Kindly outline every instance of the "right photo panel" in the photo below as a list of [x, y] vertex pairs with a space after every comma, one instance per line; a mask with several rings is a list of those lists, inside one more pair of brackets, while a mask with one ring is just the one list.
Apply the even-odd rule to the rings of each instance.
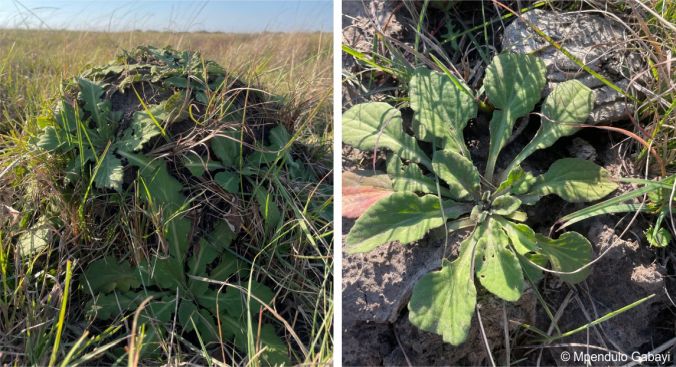
[[342, 362], [350, 366], [508, 365], [527, 366], [673, 364], [676, 350], [676, 219], [676, 136], [674, 64], [676, 4], [665, 1], [400, 1], [362, 0], [342, 2]]

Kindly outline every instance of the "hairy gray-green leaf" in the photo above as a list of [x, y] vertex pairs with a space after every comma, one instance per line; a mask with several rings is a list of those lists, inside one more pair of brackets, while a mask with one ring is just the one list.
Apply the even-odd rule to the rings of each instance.
[[157, 120], [164, 110], [164, 107], [160, 105], [149, 106], [149, 110], [153, 117], [146, 111], [138, 111], [134, 113], [130, 126], [130, 127], [125, 130], [123, 136], [117, 143], [117, 147], [129, 152], [135, 152], [140, 150], [153, 138], [161, 134], [161, 130], [155, 123], [153, 116]]
[[210, 146], [216, 156], [226, 167], [230, 166], [234, 167], [237, 166], [240, 156], [240, 151], [242, 143], [239, 140], [239, 135], [233, 131], [226, 131], [221, 134], [226, 136], [216, 136], [210, 140]]
[[451, 198], [459, 200], [465, 199], [470, 195], [476, 199], [480, 199], [480, 176], [478, 171], [469, 159], [461, 155], [450, 150], [434, 152], [432, 163], [433, 171], [443, 180], [448, 184]]
[[645, 232], [646, 239], [650, 245], [654, 247], [663, 248], [668, 246], [672, 239], [671, 235], [667, 229], [663, 227], [656, 227], [655, 225], [651, 225]]
[[166, 162], [161, 159], [154, 160], [144, 156], [131, 153], [118, 149], [118, 153], [125, 158], [130, 164], [139, 168], [139, 176], [143, 179], [139, 186], [140, 195], [156, 208], [162, 207], [167, 208], [171, 211], [175, 211], [186, 203], [186, 198], [181, 193], [183, 186], [180, 182], [169, 173]]
[[531, 228], [524, 224], [516, 223], [510, 221], [503, 218], [496, 218], [507, 235], [513, 247], [518, 255], [521, 267], [526, 278], [535, 283], [542, 279], [543, 275], [543, 271], [531, 263], [534, 263], [544, 268], [549, 261], [547, 257], [537, 252], [539, 250], [535, 233]]
[[270, 147], [276, 150], [280, 150], [284, 148], [288, 144], [291, 139], [291, 136], [286, 128], [282, 125], [277, 125], [269, 131], [268, 139], [270, 143], [269, 147]]
[[205, 309], [197, 306], [193, 301], [183, 300], [180, 304], [177, 315], [184, 332], [189, 332], [194, 330], [199, 333], [204, 343], [218, 340], [218, 332], [216, 328], [217, 323], [213, 316]]
[[287, 130], [282, 126], [277, 126], [269, 131], [268, 138], [269, 144], [262, 148], [257, 150], [248, 156], [247, 160], [248, 165], [257, 167], [263, 164], [270, 165], [276, 162], [284, 162], [291, 167], [296, 165], [288, 149], [284, 149], [287, 145], [291, 138]]
[[509, 171], [508, 177], [502, 182], [496, 191], [501, 193], [509, 190], [512, 194], [517, 195], [522, 195], [527, 193], [530, 189], [532, 185], [536, 182], [536, 178], [533, 174], [522, 169], [522, 168], [518, 166]]
[[97, 174], [94, 180], [95, 186], [102, 189], [107, 188], [111, 188], [118, 192], [122, 191], [123, 174], [124, 174], [123, 166], [121, 160], [113, 155], [111, 151], [107, 151], [107, 154], [103, 157], [98, 169]]
[[368, 152], [377, 148], [386, 148], [403, 158], [419, 163], [431, 168], [431, 161], [419, 147], [414, 137], [406, 134], [403, 130], [401, 112], [386, 103], [375, 102], [356, 105], [343, 114], [343, 142]]
[[[431, 195], [420, 197], [412, 193], [397, 192], [379, 201], [370, 207], [355, 223], [346, 238], [346, 251], [350, 253], [367, 252], [383, 244], [394, 241], [398, 241], [404, 244], [421, 239], [429, 230], [442, 226], [444, 222], [438, 197]], [[470, 210], [467, 205], [445, 202], [444, 209], [447, 219], [454, 219]]]
[[84, 109], [91, 114], [92, 118], [99, 127], [108, 123], [107, 119], [103, 112], [101, 107], [99, 104], [104, 91], [101, 86], [85, 78], [78, 78], [79, 91], [79, 97], [84, 103]]
[[489, 153], [486, 170], [486, 180], [492, 181], [496, 162], [499, 154], [511, 135], [514, 123], [517, 119], [526, 115], [533, 110], [534, 106], [540, 99], [541, 92], [546, 82], [544, 61], [534, 56], [510, 53], [505, 53], [495, 56], [486, 70], [486, 76], [484, 80], [484, 85], [489, 101], [497, 108], [494, 112], [490, 124], [490, 142]]
[[190, 171], [193, 176], [198, 177], [203, 176], [206, 170], [214, 170], [226, 168], [222, 164], [216, 161], [210, 161], [190, 151], [182, 160], [183, 165]]
[[612, 180], [608, 171], [590, 161], [576, 158], [564, 158], [553, 163], [545, 174], [537, 178], [537, 182], [530, 190], [529, 195], [544, 195], [554, 194], [569, 202], [586, 202], [600, 199], [608, 195], [617, 188], [617, 184]]
[[288, 344], [277, 335], [273, 326], [265, 323], [261, 328], [260, 338], [259, 341], [260, 345], [266, 348], [262, 356], [263, 358], [269, 366], [283, 366], [290, 365], [288, 354]]
[[208, 241], [217, 247], [223, 249], [227, 248], [236, 236], [236, 235], [228, 222], [223, 220], [217, 222], [212, 231], [206, 236], [206, 240]]
[[[425, 175], [418, 165], [412, 164], [404, 165], [399, 157], [393, 154], [388, 160], [387, 165], [387, 172], [392, 177], [393, 183], [393, 189], [396, 191], [417, 192], [422, 193], [437, 194], [437, 187], [434, 179]], [[450, 197], [451, 193], [443, 185], [440, 189], [442, 195]]]
[[544, 276], [543, 271], [538, 267], [546, 267], [550, 260], [545, 255], [538, 253], [528, 253], [522, 255], [519, 259], [524, 275], [525, 279], [527, 279], [534, 283], [538, 283]]
[[58, 150], [65, 150], [62, 148], [66, 148], [66, 150], [72, 146], [65, 138], [68, 136], [61, 136], [54, 126], [47, 126], [37, 137], [36, 145], [41, 148], [49, 152], [55, 152]]
[[[143, 311], [147, 311], [142, 314], [147, 319], [158, 320], [161, 322], [166, 323], [170, 322], [173, 313], [175, 309], [177, 300], [174, 294], [170, 293], [160, 298], [160, 294], [156, 294], [152, 302], [148, 303], [148, 308]], [[142, 293], [139, 293], [139, 296], [146, 296]]]
[[209, 274], [209, 278], [219, 281], [226, 281], [231, 276], [243, 269], [243, 264], [233, 255], [225, 251], [221, 256], [219, 260], [217, 265], [213, 268]]
[[263, 284], [252, 280], [250, 288], [247, 281], [243, 281], [239, 288], [229, 287], [222, 293], [210, 292], [204, 295], [197, 297], [197, 301], [202, 305], [215, 313], [217, 306], [221, 313], [225, 312], [237, 319], [241, 320], [246, 317], [247, 308], [250, 314], [258, 314], [263, 306], [259, 300], [266, 304], [270, 304], [274, 298], [274, 294], [271, 289]]
[[214, 177], [214, 181], [226, 191], [232, 193], [239, 193], [240, 182], [240, 178], [239, 174], [227, 171], [217, 173]]
[[493, 220], [489, 220], [487, 227], [479, 239], [477, 247], [476, 274], [483, 287], [495, 295], [505, 300], [513, 302], [517, 301], [520, 297], [523, 287], [523, 273], [518, 259], [509, 246], [509, 239], [501, 227], [499, 223]]
[[491, 205], [492, 210], [494, 214], [501, 215], [507, 215], [511, 214], [517, 210], [521, 205], [521, 200], [513, 196], [509, 195], [504, 195], [498, 197], [494, 199]]
[[216, 259], [220, 254], [223, 250], [219, 248], [205, 239], [201, 239], [199, 242], [199, 248], [191, 258], [189, 261], [189, 266], [191, 274], [204, 276], [206, 271], [206, 267]]
[[150, 263], [148, 271], [152, 281], [159, 287], [165, 289], [175, 292], [177, 287], [181, 288], [181, 292], [186, 286], [182, 263], [178, 262], [176, 258], [171, 256], [164, 258], [155, 258], [155, 260]]
[[107, 320], [119, 315], [124, 312], [137, 307], [143, 300], [144, 296], [136, 292], [117, 292], [109, 294], [100, 294], [90, 303], [88, 309], [95, 313], [97, 318], [103, 320]]
[[531, 228], [524, 224], [515, 223], [501, 218], [495, 219], [500, 223], [502, 228], [508, 236], [517, 253], [523, 255], [529, 252], [537, 251], [538, 249], [537, 241], [535, 233]]
[[473, 98], [459, 88], [446, 76], [428, 69], [420, 68], [414, 72], [409, 84], [410, 107], [416, 112], [416, 118], [419, 123], [418, 127], [430, 133], [435, 137], [444, 140], [444, 149], [449, 149], [468, 157], [470, 156], [465, 145], [463, 135], [463, 130], [467, 124], [468, 120], [475, 117], [477, 112], [477, 105]]
[[37, 222], [18, 237], [17, 242], [17, 247], [21, 256], [29, 256], [37, 253], [48, 247], [51, 237], [50, 225], [48, 221], [45, 217], [40, 217]]
[[[199, 241], [199, 251], [189, 260], [189, 266], [191, 273], [195, 275], [206, 276], [206, 267], [210, 264], [226, 250], [235, 237], [234, 233], [227, 222], [223, 221], [219, 221], [212, 231], [204, 238]], [[234, 266], [235, 261], [229, 262], [230, 257], [222, 257], [221, 266], [224, 262]]]
[[442, 336], [444, 341], [456, 346], [464, 342], [467, 337], [476, 305], [476, 289], [471, 272], [473, 255], [474, 237], [472, 235], [462, 242], [458, 258], [451, 262], [443, 260], [441, 269], [427, 274], [420, 279], [414, 288], [408, 305], [410, 322], [419, 328]]
[[75, 132], [77, 127], [79, 116], [77, 116], [76, 112], [72, 105], [64, 99], [60, 102], [55, 111], [54, 115], [57, 123], [60, 128], [65, 132], [70, 133]]
[[172, 217], [166, 224], [164, 232], [169, 249], [169, 254], [178, 259], [180, 263], [182, 263], [190, 243], [190, 235], [192, 224], [191, 220], [183, 216], [176, 217]]
[[[195, 299], [201, 306], [211, 311], [215, 315], [222, 314], [220, 315], [226, 314], [240, 318], [244, 309], [242, 306], [243, 297], [240, 292], [233, 288], [228, 287], [224, 289], [222, 288], [216, 291], [212, 291], [196, 295]], [[242, 326], [234, 318], [228, 321], [235, 321], [238, 327]]]
[[130, 264], [126, 262], [119, 262], [115, 259], [111, 257], [107, 257], [91, 262], [84, 273], [84, 277], [88, 285], [94, 293], [103, 292], [110, 292], [114, 290], [127, 291], [133, 288], [139, 287], [141, 283], [139, 275], [137, 271], [133, 270]]
[[65, 183], [74, 183], [80, 179], [85, 172], [85, 168], [88, 162], [94, 162], [95, 160], [94, 154], [91, 149], [87, 148], [83, 148], [83, 151], [71, 158], [65, 169]]
[[569, 283], [574, 284], [581, 282], [589, 275], [590, 271], [589, 267], [579, 270], [581, 268], [591, 262], [592, 250], [590, 242], [583, 236], [576, 232], [566, 232], [557, 239], [551, 239], [545, 236], [536, 234], [537, 242], [540, 249], [541, 253], [547, 256], [552, 264], [553, 270], [561, 272], [576, 272], [572, 274], [556, 274], [563, 280]]
[[255, 190], [254, 195], [258, 203], [260, 212], [263, 218], [266, 231], [270, 232], [276, 228], [282, 222], [282, 213], [281, 211], [275, 202], [275, 198], [272, 193], [259, 186]]
[[540, 127], [536, 134], [528, 144], [514, 159], [505, 172], [509, 172], [518, 165], [535, 151], [549, 147], [562, 137], [572, 135], [580, 129], [575, 125], [585, 122], [593, 108], [594, 100], [593, 92], [587, 87], [577, 80], [571, 80], [558, 84], [545, 100], [542, 109], [543, 116]]

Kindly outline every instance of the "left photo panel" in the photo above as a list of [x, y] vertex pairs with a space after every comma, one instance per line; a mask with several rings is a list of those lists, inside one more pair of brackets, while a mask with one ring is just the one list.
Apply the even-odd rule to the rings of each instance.
[[333, 108], [332, 1], [79, 1], [7, 0], [0, 7], [0, 365], [201, 365], [234, 366], [328, 365], [333, 362]]

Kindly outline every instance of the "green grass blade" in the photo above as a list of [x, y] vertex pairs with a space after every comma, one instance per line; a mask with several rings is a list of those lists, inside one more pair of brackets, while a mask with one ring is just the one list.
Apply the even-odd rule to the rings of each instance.
[[582, 331], [586, 330], [591, 327], [597, 325], [636, 307], [648, 300], [656, 296], [652, 294], [617, 310], [610, 312], [603, 316], [591, 322], [557, 336], [550, 337], [545, 341], [550, 342], [570, 336]]
[[148, 115], [153, 122], [160, 131], [162, 136], [167, 137], [165, 129], [161, 126], [160, 122], [156, 119], [136, 89], [132, 86], [132, 88], [138, 100], [142, 106], [144, 110]]
[[397, 75], [394, 69], [388, 67], [377, 63], [369, 58], [365, 54], [353, 49], [347, 45], [342, 45], [342, 51], [348, 54], [358, 60], [380, 71], [382, 71], [392, 75]]
[[82, 335], [71, 348], [70, 350], [62, 361], [60, 365], [60, 367], [66, 367], [71, 366], [70, 362], [78, 351], [83, 342], [88, 338], [89, 332], [88, 330], [85, 330]]
[[580, 221], [599, 215], [617, 213], [624, 213], [638, 211], [646, 212], [650, 209], [645, 205], [641, 203], [624, 203], [624, 201], [630, 200], [653, 191], [661, 189], [671, 190], [673, 186], [669, 183], [675, 176], [671, 176], [660, 181], [654, 181], [636, 178], [620, 178], [620, 182], [639, 184], [643, 184], [644, 187], [626, 193], [616, 197], [588, 207], [567, 215], [558, 220], [562, 223], [560, 228], [562, 229]]
[[56, 363], [60, 343], [63, 330], [63, 327], [65, 323], [65, 318], [69, 295], [71, 276], [72, 278], [72, 261], [68, 260], [66, 264], [66, 274], [64, 288], [61, 305], [59, 313], [59, 317], [56, 325], [57, 327], [56, 334], [49, 363], [49, 367], [53, 367]]

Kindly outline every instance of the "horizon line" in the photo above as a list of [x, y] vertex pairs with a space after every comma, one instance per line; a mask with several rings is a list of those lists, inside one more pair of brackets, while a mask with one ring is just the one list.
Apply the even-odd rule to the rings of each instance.
[[103, 33], [128, 33], [132, 32], [143, 33], [143, 32], [150, 33], [168, 33], [185, 34], [193, 33], [216, 34], [262, 34], [266, 33], [271, 34], [279, 34], [300, 33], [304, 34], [321, 33], [332, 33], [331, 31], [319, 30], [299, 30], [295, 31], [291, 30], [287, 31], [269, 31], [265, 30], [259, 31], [214, 31], [206, 30], [184, 31], [160, 30], [149, 29], [147, 30], [140, 29], [118, 30], [97, 30], [58, 28], [28, 28], [6, 27], [0, 26], [0, 30], [27, 31], [37, 31], [80, 32]]

